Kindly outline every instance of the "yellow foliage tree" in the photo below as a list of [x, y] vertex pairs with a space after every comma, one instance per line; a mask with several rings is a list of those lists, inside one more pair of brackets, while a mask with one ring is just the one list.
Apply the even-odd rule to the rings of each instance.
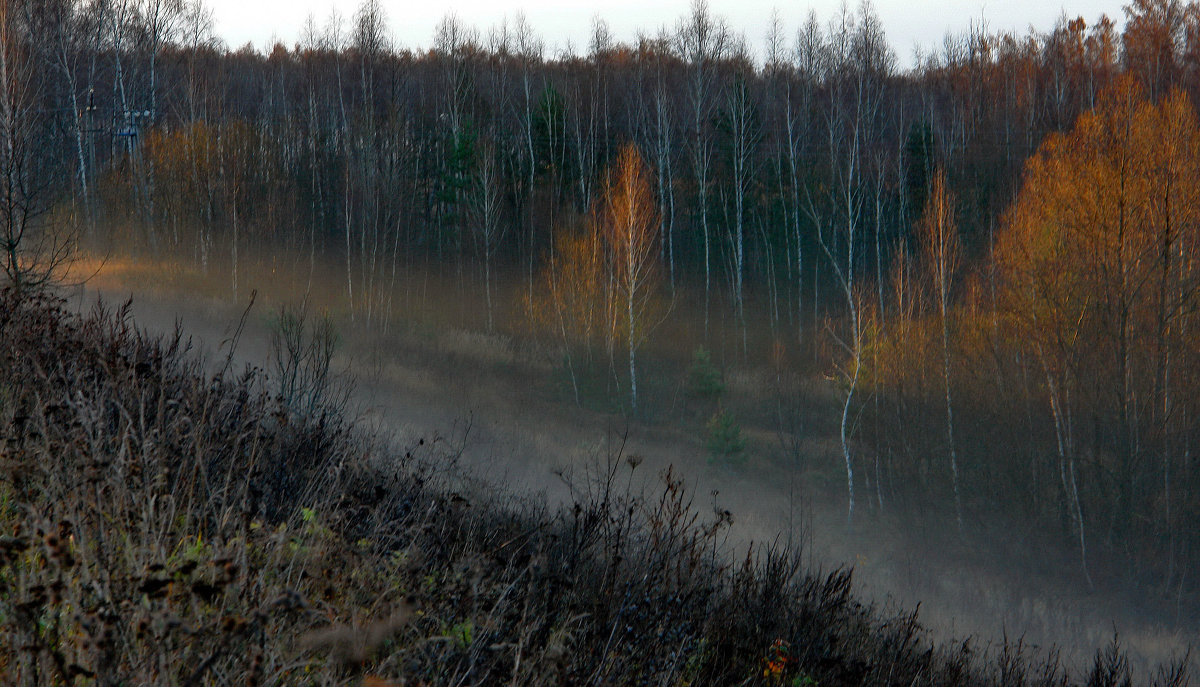
[[602, 195], [593, 206], [593, 214], [578, 231], [560, 233], [556, 241], [556, 249], [541, 277], [541, 287], [530, 301], [530, 312], [536, 324], [561, 336], [574, 385], [575, 377], [570, 349], [573, 345], [590, 344], [602, 338], [609, 344], [610, 354], [617, 340], [625, 343], [628, 356], [631, 408], [637, 410], [637, 351], [647, 338], [649, 314], [653, 306], [659, 273], [657, 240], [659, 218], [645, 163], [635, 146], [628, 144], [621, 148], [607, 175]]
[[609, 172], [599, 216], [599, 232], [605, 240], [614, 288], [613, 297], [619, 305], [621, 331], [627, 344], [630, 382], [630, 397], [632, 410], [637, 411], [637, 384], [636, 351], [647, 337], [646, 316], [656, 286], [658, 267], [656, 256], [659, 218], [645, 163], [634, 145], [626, 144], [620, 150], [616, 160]]
[[1088, 427], [1089, 455], [1111, 476], [1113, 522], [1133, 523], [1134, 486], [1151, 453], [1160, 453], [1164, 472], [1169, 473], [1171, 447], [1165, 442], [1172, 423], [1177, 422], [1182, 384], [1197, 361], [1187, 333], [1194, 332], [1193, 307], [1200, 283], [1195, 257], [1200, 231], [1200, 131], [1195, 110], [1183, 93], [1175, 91], [1156, 103], [1148, 100], [1136, 80], [1126, 75], [1102, 95], [1096, 109], [1080, 117], [1072, 132], [1050, 136], [1027, 165], [1023, 187], [1008, 214], [997, 247], [997, 262], [1005, 284], [1000, 305], [1014, 342], [1041, 366], [1054, 423], [1063, 491], [1073, 514], [1086, 574], [1086, 542], [1077, 465], [1082, 450], [1080, 426]]
[[581, 230], [564, 229], [555, 233], [555, 249], [540, 276], [538, 287], [532, 291], [529, 306], [530, 317], [536, 327], [554, 334], [563, 345], [563, 354], [577, 403], [580, 401], [575, 358], [573, 350], [579, 347], [587, 348], [612, 328], [604, 324], [611, 322], [603, 245], [589, 224]]

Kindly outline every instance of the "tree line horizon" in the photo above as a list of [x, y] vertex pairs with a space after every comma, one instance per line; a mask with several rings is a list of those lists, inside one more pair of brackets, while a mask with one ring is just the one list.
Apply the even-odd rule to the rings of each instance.
[[[751, 359], [751, 337], [806, 351], [805, 375], [819, 370], [835, 381], [848, 512], [886, 512], [894, 503], [929, 504], [960, 529], [982, 527], [996, 515], [1045, 526], [1078, 554], [1081, 578], [1145, 582], [1183, 597], [1197, 589], [1185, 572], [1200, 560], [1200, 474], [1195, 462], [1200, 354], [1193, 342], [1199, 162], [1195, 120], [1200, 88], [1200, 5], [1176, 0], [1136, 0], [1124, 8], [1126, 26], [1065, 16], [1046, 32], [989, 32], [973, 26], [902, 72], [870, 3], [790, 28], [776, 21], [756, 61], [748, 44], [698, 0], [672, 29], [625, 45], [598, 19], [586, 54], [546, 56], [545, 43], [522, 18], [482, 32], [449, 15], [438, 27], [430, 50], [417, 53], [393, 45], [379, 0], [365, 0], [346, 24], [309, 22], [293, 48], [278, 44], [268, 53], [223, 47], [201, 0], [12, 0], [0, 18], [4, 41], [2, 120], [6, 273], [21, 273], [33, 237], [65, 223], [192, 259], [205, 270], [227, 273], [233, 295], [239, 293], [239, 254], [279, 249], [337, 265], [349, 316], [364, 327], [388, 327], [396, 284], [415, 260], [473, 272], [492, 328], [494, 269], [519, 278], [530, 318], [571, 355], [608, 342], [612, 369], [637, 407], [635, 349], [654, 335], [644, 323], [660, 297], [702, 313], [704, 344], [712, 317], [734, 322], [743, 359]], [[642, 235], [614, 234], [619, 210]], [[628, 348], [627, 376], [611, 353], [616, 341]]]

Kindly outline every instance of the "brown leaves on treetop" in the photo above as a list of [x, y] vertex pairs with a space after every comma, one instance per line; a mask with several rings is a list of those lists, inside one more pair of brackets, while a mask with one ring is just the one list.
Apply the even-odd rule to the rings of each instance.
[[1101, 303], [1129, 305], [1148, 294], [1152, 272], [1161, 266], [1163, 242], [1173, 244], [1200, 219], [1195, 179], [1200, 166], [1200, 139], [1195, 112], [1183, 93], [1176, 91], [1156, 104], [1147, 100], [1140, 86], [1130, 77], [1124, 77], [1102, 95], [1096, 109], [1080, 117], [1074, 129], [1067, 134], [1050, 136], [1026, 166], [1024, 186], [1006, 217], [1006, 230], [998, 241], [997, 260], [1009, 286], [1010, 312], [1044, 320], [1062, 318], [1076, 322], [1088, 314], [1084, 311]]
[[624, 318], [622, 300], [632, 297], [639, 312], [646, 307], [657, 268], [659, 219], [647, 168], [635, 146], [628, 144], [621, 148], [607, 175], [602, 195], [593, 202], [593, 214], [556, 233], [555, 250], [542, 276], [542, 287], [529, 306], [533, 321], [550, 331], [558, 331], [579, 342], [627, 337], [629, 324]]

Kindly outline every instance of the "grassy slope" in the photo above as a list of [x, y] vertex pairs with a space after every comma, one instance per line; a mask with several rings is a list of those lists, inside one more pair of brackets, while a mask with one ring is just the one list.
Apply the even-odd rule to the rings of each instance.
[[[51, 299], [20, 300], [0, 295], [0, 676], [5, 684], [379, 684], [709, 684], [878, 685], [1070, 684], [1052, 660], [1030, 663], [1017, 645], [980, 655], [967, 645], [931, 646], [912, 614], [885, 618], [853, 598], [848, 571], [815, 576], [801, 569], [796, 552], [768, 549], [734, 564], [720, 556], [724, 518], [704, 519], [691, 507], [687, 488], [669, 472], [639, 488], [636, 460], [615, 456], [573, 486], [574, 503], [557, 512], [495, 494], [451, 492], [452, 461], [425, 444], [394, 455], [336, 415], [292, 416], [269, 394], [258, 371], [208, 373], [179, 336], [162, 341], [139, 333], [122, 311], [72, 316]], [[1121, 685], [1120, 656], [1099, 658], [1088, 685]], [[1182, 684], [1182, 676], [1164, 674], [1158, 684]]]

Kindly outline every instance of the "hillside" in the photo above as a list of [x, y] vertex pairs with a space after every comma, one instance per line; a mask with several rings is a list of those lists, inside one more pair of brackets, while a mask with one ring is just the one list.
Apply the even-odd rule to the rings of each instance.
[[[124, 308], [73, 315], [52, 298], [19, 299], [7, 291], [0, 300], [0, 454], [3, 466], [0, 667], [8, 684], [631, 684], [954, 685], [1075, 684], [1054, 661], [1012, 645], [983, 652], [967, 644], [932, 646], [914, 613], [888, 616], [854, 598], [848, 569], [817, 575], [801, 568], [798, 552], [767, 546], [736, 562], [722, 556], [723, 516], [709, 520], [692, 507], [688, 487], [671, 472], [640, 479], [637, 456], [613, 455], [572, 486], [573, 503], [561, 509], [463, 489], [452, 460], [429, 441], [395, 452], [328, 408], [289, 413], [286, 399], [269, 394], [263, 372], [202, 362], [181, 332], [164, 340], [140, 332]], [[1115, 648], [1100, 655], [1086, 685], [1126, 685], [1127, 669]], [[1187, 678], [1181, 668], [1161, 671], [1153, 685], [1184, 685]]]

